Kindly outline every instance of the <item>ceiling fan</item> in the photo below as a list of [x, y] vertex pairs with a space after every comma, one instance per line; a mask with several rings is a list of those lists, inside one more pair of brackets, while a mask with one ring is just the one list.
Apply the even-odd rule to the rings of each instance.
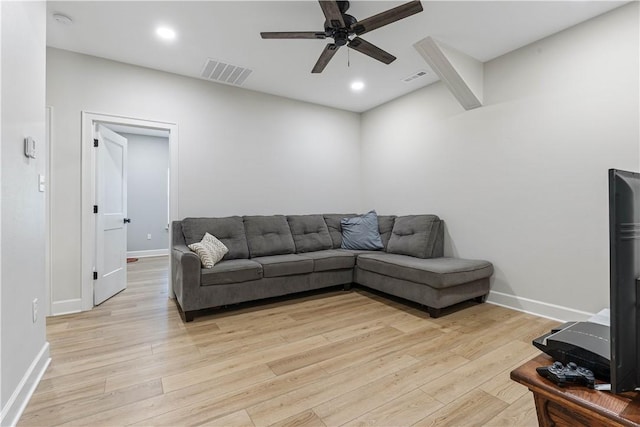
[[319, 0], [320, 6], [326, 19], [324, 26], [324, 31], [316, 32], [261, 32], [261, 38], [266, 39], [319, 39], [332, 38], [335, 42], [327, 44], [311, 72], [314, 73], [321, 73], [340, 47], [346, 45], [351, 48], [386, 64], [393, 62], [396, 57], [361, 38], [359, 36], [373, 30], [420, 12], [424, 9], [419, 0], [412, 1], [359, 21], [354, 17], [346, 13], [350, 5], [349, 1], [333, 0]]

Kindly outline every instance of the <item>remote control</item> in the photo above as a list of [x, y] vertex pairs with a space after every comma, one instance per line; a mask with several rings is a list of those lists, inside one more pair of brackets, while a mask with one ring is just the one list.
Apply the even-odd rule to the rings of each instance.
[[551, 365], [547, 367], [540, 367], [536, 368], [538, 374], [552, 381], [559, 386], [563, 387], [568, 384], [579, 384], [588, 386], [590, 388], [594, 388], [595, 384], [595, 380], [592, 370], [577, 366], [574, 362], [570, 362], [565, 366], [560, 362], [556, 361]]

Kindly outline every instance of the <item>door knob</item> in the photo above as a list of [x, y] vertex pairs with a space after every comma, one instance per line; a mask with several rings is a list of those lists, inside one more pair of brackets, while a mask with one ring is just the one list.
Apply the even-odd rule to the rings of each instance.
[[129, 218], [124, 218], [123, 221], [125, 224], [128, 223], [132, 222], [131, 221], [131, 219]]

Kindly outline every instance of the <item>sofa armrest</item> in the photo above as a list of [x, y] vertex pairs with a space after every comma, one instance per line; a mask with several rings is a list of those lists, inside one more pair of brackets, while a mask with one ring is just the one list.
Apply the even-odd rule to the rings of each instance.
[[192, 306], [192, 302], [197, 300], [197, 293], [200, 286], [201, 268], [201, 263], [200, 258], [185, 245], [174, 245], [172, 248], [172, 287], [179, 303], [183, 311], [190, 311], [196, 308]]

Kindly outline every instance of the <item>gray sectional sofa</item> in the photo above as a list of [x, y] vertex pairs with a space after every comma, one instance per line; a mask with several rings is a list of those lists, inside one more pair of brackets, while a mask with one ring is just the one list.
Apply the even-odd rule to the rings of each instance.
[[[384, 249], [376, 251], [342, 249], [341, 219], [357, 216], [354, 214], [236, 216], [221, 218], [186, 218], [172, 223], [172, 285], [183, 319], [188, 322], [204, 309], [340, 285], [348, 288], [354, 283], [425, 305], [432, 317], [439, 317], [441, 309], [472, 298], [482, 303], [488, 294], [493, 267], [489, 261], [443, 258], [444, 224], [436, 215], [378, 216], [378, 227]], [[210, 269], [202, 268], [200, 258], [186, 246], [201, 241], [206, 232], [216, 237], [229, 249], [224, 258]]]

